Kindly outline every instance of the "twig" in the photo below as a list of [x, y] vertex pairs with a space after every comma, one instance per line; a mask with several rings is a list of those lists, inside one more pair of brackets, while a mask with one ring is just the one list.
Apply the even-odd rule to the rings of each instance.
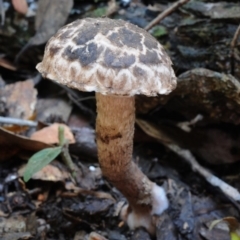
[[165, 144], [166, 146], [180, 156], [185, 160], [191, 165], [193, 171], [197, 172], [204, 177], [207, 182], [208, 182], [213, 186], [220, 188], [220, 189], [224, 194], [233, 199], [236, 201], [240, 201], [240, 194], [237, 189], [234, 188], [228, 184], [212, 174], [211, 172], [199, 165], [199, 164], [195, 158], [190, 151], [186, 149], [182, 149], [178, 146], [174, 144]]
[[174, 143], [173, 142], [163, 131], [152, 124], [145, 121], [144, 120], [136, 119], [136, 123], [140, 126], [140, 128], [150, 136], [151, 136], [160, 141], [161, 143], [181, 157], [190, 164], [193, 170], [193, 171], [197, 172], [202, 176], [204, 177], [206, 181], [210, 183], [212, 185], [219, 188], [222, 192], [223, 193], [230, 198], [236, 201], [240, 201], [240, 194], [237, 189], [234, 188], [220, 179], [214, 175], [209, 171], [201, 166], [199, 164], [195, 158], [189, 150], [181, 148]]
[[91, 100], [95, 99], [95, 96], [90, 96], [88, 97], [84, 97], [77, 100], [79, 102], [86, 101], [87, 100]]
[[[59, 86], [65, 90], [69, 98], [78, 108], [89, 116], [93, 119], [95, 119], [95, 115], [97, 115], [89, 108], [88, 108], [81, 103], [81, 97], [80, 100], [78, 95], [74, 90], [67, 87], [61, 84], [55, 83]], [[82, 99], [85, 100], [87, 99]]]
[[232, 49], [233, 48], [236, 46], [237, 40], [240, 34], [240, 25], [239, 25], [235, 33], [230, 45]]
[[148, 31], [149, 30], [154, 26], [159, 23], [159, 22], [170, 14], [178, 8], [184, 4], [185, 4], [190, 0], [180, 0], [176, 2], [164, 11], [161, 13], [146, 26], [145, 29], [146, 30]]
[[0, 115], [0, 123], [5, 124], [12, 124], [22, 126], [36, 127], [37, 126], [37, 122], [32, 121], [28, 120], [18, 119], [18, 118], [2, 117]]

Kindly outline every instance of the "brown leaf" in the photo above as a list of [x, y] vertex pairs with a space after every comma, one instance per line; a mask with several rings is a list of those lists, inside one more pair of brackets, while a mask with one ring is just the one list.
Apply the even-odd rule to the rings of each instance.
[[46, 144], [45, 143], [29, 139], [29, 138], [17, 135], [0, 127], [0, 162], [6, 160], [20, 152], [20, 150], [24, 150], [32, 152], [36, 152], [45, 148], [50, 147], [50, 145]]
[[[60, 181], [64, 182], [65, 179], [69, 178], [69, 172], [63, 170], [65, 169], [63, 167], [61, 170], [57, 167], [51, 164], [50, 164], [46, 166], [39, 171], [34, 174], [32, 174], [34, 175], [30, 178], [45, 181], [50, 181], [55, 182]], [[23, 174], [25, 170], [26, 165], [22, 167], [21, 167], [18, 172], [20, 176], [23, 176]]]
[[37, 119], [40, 121], [46, 122], [46, 120], [52, 117], [57, 117], [64, 121], [65, 122], [67, 122], [69, 118], [69, 116], [72, 110], [72, 105], [67, 100], [60, 98], [49, 98], [45, 99], [39, 99], [37, 102], [36, 109], [37, 115]]
[[59, 28], [63, 26], [67, 19], [70, 11], [73, 5], [73, 0], [39, 0], [38, 3], [38, 8], [35, 20], [35, 28], [36, 32], [35, 34], [29, 41], [20, 51], [17, 55], [14, 62], [18, 62], [21, 57], [25, 51], [27, 51], [29, 47], [36, 45], [40, 45], [43, 44], [48, 41], [49, 38], [56, 33]]
[[25, 15], [26, 14], [28, 10], [28, 6], [26, 0], [12, 0], [12, 3], [15, 10], [20, 13]]
[[116, 0], [110, 0], [108, 3], [107, 11], [106, 12], [106, 16], [108, 16], [108, 17], [115, 13], [119, 8], [119, 6], [116, 2]]
[[[236, 218], [234, 217], [232, 217], [228, 216], [230, 217], [225, 217], [221, 219], [219, 219], [212, 221], [209, 227], [210, 231], [211, 230], [217, 226], [218, 228], [226, 230], [226, 224], [231, 232], [236, 232], [240, 233], [240, 224]], [[222, 225], [223, 224], [225, 225]]]
[[0, 66], [9, 70], [16, 71], [16, 67], [10, 62], [8, 60], [4, 59], [4, 54], [2, 57], [0, 54]]
[[73, 5], [73, 0], [40, 0], [38, 6], [38, 8], [35, 23], [35, 28], [37, 32], [36, 33], [30, 41], [31, 45], [39, 45], [44, 43], [62, 26], [63, 26], [66, 21], [70, 11]]
[[146, 121], [140, 119], [136, 119], [136, 122], [139, 127], [148, 135], [156, 139], [162, 141], [160, 142], [168, 143], [172, 143], [172, 139], [163, 131], [161, 131], [161, 129], [156, 127], [155, 125]]
[[4, 106], [5, 109], [8, 117], [18, 118], [27, 120], [33, 118], [36, 102], [37, 91], [34, 87], [34, 84], [32, 80], [27, 80], [25, 81], [20, 81], [13, 84], [9, 84], [0, 89], [0, 100]]
[[89, 236], [88, 240], [108, 240], [106, 238], [95, 232], [91, 232]]
[[202, 15], [206, 17], [209, 17], [213, 19], [222, 19], [220, 20], [228, 19], [232, 19], [236, 20], [240, 18], [239, 11], [240, 13], [240, 7], [239, 3], [235, 3], [226, 1], [227, 2], [221, 1], [223, 2], [209, 3], [207, 2], [205, 3], [201, 1], [194, 1], [194, 3], [190, 1], [188, 4], [186, 4], [184, 8], [192, 12], [195, 12]]
[[[26, 230], [26, 218], [20, 215], [16, 215], [18, 216], [12, 216], [8, 218], [0, 218], [1, 225], [0, 227], [0, 231], [1, 233], [6, 232], [10, 233], [21, 232], [25, 232]], [[2, 238], [0, 239], [4, 239], [6, 238]]]
[[70, 143], [75, 143], [75, 140], [73, 135], [69, 127], [63, 124], [55, 123], [38, 131], [32, 134], [31, 139], [43, 142], [49, 144], [55, 144], [59, 143], [58, 132], [59, 126], [63, 126], [64, 128], [64, 136], [69, 142]]

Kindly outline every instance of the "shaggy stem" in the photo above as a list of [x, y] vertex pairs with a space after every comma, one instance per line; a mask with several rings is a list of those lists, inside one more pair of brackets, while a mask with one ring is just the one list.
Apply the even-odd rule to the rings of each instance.
[[100, 165], [104, 176], [126, 197], [129, 202], [130, 206], [133, 210], [138, 212], [147, 211], [151, 208], [152, 201], [151, 196], [151, 192], [153, 184], [141, 171], [138, 167], [132, 160], [133, 141], [135, 117], [135, 102], [134, 97], [128, 97], [106, 96], [98, 93], [96, 94], [97, 104], [97, 109], [98, 113], [96, 126], [97, 134], [98, 153]]

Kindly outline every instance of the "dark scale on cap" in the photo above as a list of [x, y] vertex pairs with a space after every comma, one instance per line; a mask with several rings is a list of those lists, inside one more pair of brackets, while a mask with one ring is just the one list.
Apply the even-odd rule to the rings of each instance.
[[152, 38], [149, 37], [145, 37], [144, 43], [146, 47], [150, 50], [154, 49], [158, 49], [158, 44], [156, 40]]
[[109, 37], [108, 35], [108, 39], [112, 42], [111, 43], [119, 47], [122, 47], [123, 45], [123, 43], [119, 40], [121, 40], [119, 34], [115, 32], [113, 32]]
[[49, 54], [51, 58], [58, 52], [60, 51], [58, 50], [62, 50], [61, 49], [60, 47], [56, 47], [52, 46], [50, 47], [49, 48]]
[[78, 54], [77, 50], [73, 50], [71, 46], [67, 46], [64, 50], [62, 54], [63, 57], [69, 59], [67, 60], [73, 61], [77, 59], [78, 59]]
[[103, 22], [99, 21], [98, 22], [94, 21], [90, 21], [88, 22], [86, 21], [84, 25], [81, 27], [81, 31], [80, 29], [77, 29], [74, 33], [74, 34], [77, 33], [77, 35], [73, 40], [77, 45], [81, 45], [86, 43], [94, 38], [98, 33], [103, 33], [101, 34], [106, 35], [112, 27], [110, 23]]
[[136, 66], [133, 68], [133, 74], [137, 77], [142, 77], [146, 76], [146, 72], [141, 68]]
[[108, 24], [104, 23], [104, 25], [102, 22], [99, 22], [95, 23], [95, 26], [98, 27], [99, 31], [104, 35], [107, 35], [109, 31], [111, 28], [112, 27]]
[[70, 38], [72, 34], [72, 30], [69, 30], [65, 31], [58, 36], [59, 39], [62, 40], [67, 39], [65, 38]]
[[147, 65], [148, 64], [160, 64], [161, 62], [161, 61], [158, 56], [158, 55], [154, 50], [154, 52], [147, 50], [147, 52], [144, 56], [144, 54], [141, 54], [139, 58], [140, 62], [141, 62]]
[[80, 32], [79, 30], [77, 31], [78, 35], [72, 40], [78, 45], [82, 45], [85, 44], [89, 41], [93, 39], [97, 34], [99, 31], [97, 27], [96, 26], [94, 27], [88, 28], [84, 27]]
[[133, 55], [129, 55], [125, 54], [125, 55], [121, 57], [120, 58], [118, 54], [111, 51], [112, 50], [107, 49], [105, 52], [104, 57], [104, 63], [105, 63], [107, 67], [116, 68], [127, 68], [131, 66], [135, 61], [135, 56]]
[[125, 28], [123, 28], [119, 30], [119, 34], [118, 32], [121, 41], [125, 46], [137, 49], [142, 50], [142, 46], [141, 42], [142, 36], [138, 33], [132, 31]]
[[95, 43], [91, 43], [88, 45], [78, 49], [78, 57], [80, 62], [82, 66], [86, 66], [90, 64], [95, 62], [97, 59], [102, 50], [100, 48], [99, 49]]
[[102, 47], [98, 48], [96, 44], [94, 43], [90, 43], [90, 44], [85, 46], [81, 48], [76, 48], [78, 49], [73, 50], [71, 46], [66, 47], [62, 55], [71, 61], [77, 60], [77, 58], [80, 62], [82, 66], [86, 66], [90, 64], [95, 62], [102, 51]]

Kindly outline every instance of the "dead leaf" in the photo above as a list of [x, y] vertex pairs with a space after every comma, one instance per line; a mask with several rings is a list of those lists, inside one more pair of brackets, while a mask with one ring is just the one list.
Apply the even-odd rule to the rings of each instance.
[[196, 13], [201, 14], [206, 17], [209, 17], [213, 19], [220, 19], [224, 20], [225, 19], [232, 19], [236, 20], [240, 18], [239, 11], [240, 13], [240, 7], [239, 3], [236, 2], [236, 3], [225, 1], [213, 3], [210, 3], [206, 2], [206, 3], [199, 1], [195, 1], [193, 2], [191, 1], [183, 7], [186, 8], [186, 9]]
[[216, 229], [218, 228], [210, 230], [205, 227], [201, 227], [199, 231], [199, 233], [203, 238], [205, 240], [230, 240], [230, 237], [228, 231], [227, 231], [220, 229]]
[[26, 230], [26, 218], [20, 215], [16, 216], [13, 216], [9, 218], [0, 218], [0, 232], [6, 232], [10, 233], [17, 232], [25, 232]]
[[116, 2], [116, 0], [110, 0], [108, 3], [107, 11], [106, 12], [106, 16], [108, 17], [115, 13], [119, 8], [119, 6]]
[[32, 236], [30, 232], [22, 232], [18, 233], [20, 232], [8, 233], [9, 232], [5, 233], [4, 233], [0, 235], [0, 239], [3, 240], [17, 240], [22, 239], [26, 240], [30, 239], [28, 240], [32, 239], [33, 236]]
[[[34, 88], [34, 84], [32, 80], [27, 80], [25, 81], [20, 81], [13, 84], [9, 84], [0, 89], [0, 101], [4, 107], [6, 116], [14, 118], [18, 118], [27, 120], [31, 120], [34, 116], [35, 107], [36, 103], [37, 90]], [[9, 128], [12, 125], [8, 125]]]
[[210, 231], [211, 230], [217, 226], [217, 227], [221, 229], [223, 228], [225, 230], [227, 226], [229, 228], [229, 232], [230, 234], [231, 240], [240, 240], [240, 224], [236, 218], [234, 217], [224, 217], [224, 218], [213, 221], [211, 223], [209, 227]]
[[173, 140], [159, 128], [158, 128], [153, 124], [146, 121], [140, 119], [136, 119], [136, 122], [139, 127], [148, 135], [158, 140], [159, 140], [164, 143], [172, 143]]
[[[56, 182], [61, 181], [63, 182], [70, 177], [70, 176], [69, 172], [63, 170], [63, 167], [61, 170], [57, 167], [51, 164], [48, 165], [44, 167], [39, 171], [34, 174], [33, 175], [31, 178], [37, 180], [47, 181]], [[23, 173], [25, 169], [25, 165], [21, 167], [18, 172], [20, 176], [23, 176]]]
[[35, 34], [29, 41], [20, 51], [17, 55], [14, 62], [18, 62], [21, 57], [25, 51], [27, 51], [29, 47], [43, 44], [48, 41], [50, 37], [56, 33], [59, 28], [63, 26], [67, 19], [70, 11], [73, 5], [73, 0], [39, 0], [38, 3], [38, 7], [36, 16], [35, 21], [35, 28], [36, 32]]
[[55, 123], [38, 131], [32, 134], [31, 139], [34, 140], [40, 141], [49, 144], [58, 144], [59, 142], [58, 131], [59, 133], [59, 126], [63, 126], [64, 128], [64, 135], [65, 139], [69, 141], [69, 143], [75, 143], [75, 139], [69, 127], [63, 124]]
[[52, 117], [58, 117], [65, 122], [67, 122], [69, 118], [69, 116], [72, 110], [72, 105], [67, 100], [60, 98], [49, 98], [47, 99], [39, 99], [37, 102], [36, 108], [37, 116], [38, 121], [41, 121], [46, 122], [46, 120]]
[[75, 231], [74, 239], [72, 240], [87, 240], [88, 235], [87, 232], [83, 231], [77, 231], [76, 233]]
[[15, 134], [11, 132], [0, 127], [0, 161], [4, 161], [17, 154], [22, 150], [25, 150], [31, 152], [36, 152], [43, 149], [52, 146], [45, 143], [29, 139], [29, 138], [18, 135]]
[[236, 218], [234, 217], [223, 217], [225, 218], [215, 220], [211, 222], [211, 223], [209, 227], [210, 231], [211, 230], [216, 227], [223, 230], [229, 229], [231, 231], [239, 231], [239, 235], [240, 233], [240, 224]]
[[115, 203], [116, 201], [112, 196], [111, 194], [104, 192], [98, 191], [94, 191], [88, 190], [78, 187], [71, 182], [67, 182], [66, 184], [65, 182], [65, 188], [68, 190], [74, 191], [72, 192], [63, 192], [61, 196], [66, 197], [75, 197], [79, 195], [90, 195], [100, 199], [109, 199], [114, 201]]
[[0, 54], [0, 66], [9, 70], [16, 71], [16, 67], [12, 64], [14, 63], [12, 63], [6, 59], [4, 59], [4, 54], [2, 57]]
[[31, 45], [39, 45], [44, 43], [62, 26], [63, 26], [67, 19], [70, 11], [72, 8], [73, 4], [73, 0], [40, 0], [38, 6], [38, 8], [35, 23], [35, 28], [37, 32], [36, 33], [30, 41]]
[[99, 234], [95, 232], [91, 232], [89, 236], [88, 240], [108, 240], [106, 238]]
[[12, 4], [15, 10], [20, 13], [25, 15], [28, 11], [28, 5], [26, 1], [27, 0], [12, 0]]

